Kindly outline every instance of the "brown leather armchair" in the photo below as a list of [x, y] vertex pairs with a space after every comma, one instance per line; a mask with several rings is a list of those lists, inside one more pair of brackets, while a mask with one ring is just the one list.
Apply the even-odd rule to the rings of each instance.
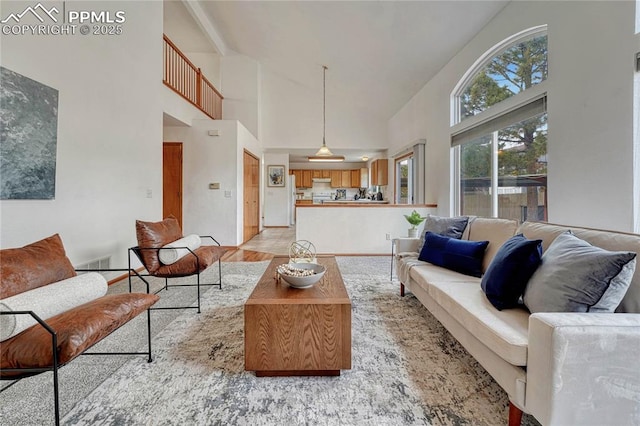
[[[151, 363], [151, 340], [149, 308], [160, 299], [157, 295], [149, 294], [148, 282], [140, 276], [142, 282], [147, 285], [147, 293], [131, 293], [98, 295], [90, 296], [88, 300], [78, 297], [79, 287], [74, 287], [78, 292], [71, 291], [67, 283], [72, 280], [81, 285], [87, 284], [84, 276], [78, 276], [66, 255], [60, 236], [56, 234], [50, 237], [23, 247], [0, 250], [0, 318], [3, 322], [0, 350], [0, 379], [10, 381], [0, 392], [7, 390], [20, 379], [49, 371], [53, 373], [55, 421], [57, 426], [60, 421], [58, 369], [81, 355], [104, 355], [108, 353], [86, 352], [92, 346], [146, 310], [147, 314], [147, 338], [148, 350], [143, 352], [112, 352], [107, 354], [122, 355], [146, 355]], [[106, 293], [107, 283], [101, 275], [93, 274], [96, 278]], [[33, 318], [32, 325], [28, 324], [15, 330], [16, 321], [28, 322], [28, 317]], [[109, 271], [121, 271], [136, 275], [137, 271], [121, 269], [109, 269]], [[6, 326], [13, 330], [4, 335]]]
[[[136, 220], [136, 233], [138, 246], [129, 248], [129, 267], [131, 268], [132, 252], [140, 261], [147, 272], [144, 276], [164, 278], [166, 284], [157, 293], [170, 287], [197, 286], [197, 306], [156, 307], [151, 309], [185, 309], [194, 308], [201, 313], [201, 286], [217, 286], [222, 289], [221, 264], [221, 258], [227, 250], [223, 247], [211, 236], [200, 236], [201, 240], [210, 241], [214, 244], [202, 245], [194, 249], [184, 246], [176, 246], [169, 248], [164, 247], [184, 237], [176, 217], [170, 216], [159, 222], [148, 222]], [[170, 264], [163, 264], [160, 259], [161, 250], [178, 250], [187, 251], [185, 255], [175, 262]], [[211, 283], [200, 283], [200, 274], [216, 262], [218, 263], [218, 281]], [[169, 278], [186, 277], [196, 275], [196, 284], [169, 284]]]

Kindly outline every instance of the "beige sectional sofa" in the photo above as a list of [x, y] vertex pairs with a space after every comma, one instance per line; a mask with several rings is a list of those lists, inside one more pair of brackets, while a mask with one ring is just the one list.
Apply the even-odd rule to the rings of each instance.
[[[395, 241], [396, 273], [401, 283], [401, 294], [408, 290], [427, 308], [489, 373], [507, 393], [510, 401], [509, 424], [519, 424], [523, 411], [531, 414], [544, 425], [640, 425], [640, 265], [636, 270], [629, 288], [615, 313], [531, 313], [524, 307], [498, 311], [488, 300], [480, 286], [480, 279], [417, 260], [419, 239], [402, 238]], [[489, 242], [483, 262], [483, 272], [488, 267], [499, 248], [513, 235], [521, 233], [528, 239], [541, 239], [544, 251], [558, 235], [570, 229], [577, 237], [606, 250], [640, 252], [640, 235], [534, 222], [519, 223], [510, 220], [471, 217], [461, 239]]]

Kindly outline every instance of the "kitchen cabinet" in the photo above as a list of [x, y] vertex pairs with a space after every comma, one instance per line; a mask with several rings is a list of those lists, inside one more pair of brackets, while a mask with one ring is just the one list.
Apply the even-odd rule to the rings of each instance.
[[377, 160], [379, 161], [378, 172], [378, 185], [388, 185], [388, 161], [387, 159], [383, 159], [381, 160]]
[[313, 183], [312, 180], [313, 174], [313, 170], [292, 169], [291, 172], [295, 177], [296, 185], [295, 183], [296, 188], [311, 188]]
[[[296, 188], [312, 188], [313, 184], [313, 179], [318, 178], [327, 178], [331, 179], [331, 188], [353, 188], [368, 187], [368, 169], [363, 168], [361, 169], [344, 170], [324, 169], [290, 169], [289, 173], [295, 176], [296, 184]], [[386, 180], [386, 169], [383, 174]]]
[[341, 170], [341, 182], [342, 188], [350, 188], [351, 186], [351, 171], [349, 170]]
[[383, 186], [388, 184], [388, 159], [376, 159], [371, 164], [371, 184], [374, 186]]
[[303, 188], [302, 175], [302, 170], [292, 170], [292, 173], [295, 177], [295, 184], [296, 188]]
[[340, 170], [331, 170], [330, 173], [331, 182], [330, 186], [333, 188], [338, 188], [342, 187], [342, 171]]
[[351, 188], [360, 188], [361, 186], [361, 173], [360, 169], [355, 169], [350, 171], [351, 176], [350, 178]]
[[313, 200], [296, 200], [296, 205], [309, 205], [313, 204]]
[[305, 188], [311, 188], [312, 186], [312, 170], [302, 170], [302, 187]]

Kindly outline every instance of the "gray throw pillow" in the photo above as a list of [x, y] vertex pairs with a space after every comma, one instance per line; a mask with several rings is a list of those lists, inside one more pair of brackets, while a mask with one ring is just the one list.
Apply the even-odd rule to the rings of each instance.
[[451, 238], [460, 239], [461, 238], [469, 220], [468, 216], [452, 217], [442, 217], [431, 215], [427, 215], [420, 241], [416, 252], [421, 253], [425, 240], [426, 233], [430, 232]]
[[527, 284], [524, 294], [524, 302], [530, 312], [614, 312], [624, 296], [631, 282], [636, 267], [636, 252], [612, 252], [591, 245], [567, 231], [556, 238], [544, 254], [540, 265]]

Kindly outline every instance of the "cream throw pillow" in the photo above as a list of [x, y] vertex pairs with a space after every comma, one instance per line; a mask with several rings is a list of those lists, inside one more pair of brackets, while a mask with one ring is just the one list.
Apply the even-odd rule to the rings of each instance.
[[[168, 265], [175, 263], [183, 257], [190, 253], [189, 249], [193, 251], [201, 246], [201, 238], [195, 234], [191, 234], [164, 246], [159, 251], [159, 259], [163, 264]], [[189, 247], [187, 249], [183, 247]]]
[[[40, 287], [0, 300], [0, 311], [32, 311], [42, 319], [46, 320], [64, 312], [105, 295], [107, 291], [107, 281], [102, 275], [96, 272], [90, 272]], [[16, 335], [37, 323], [31, 315], [25, 314], [17, 315], [0, 315], [0, 341], [6, 340]]]

